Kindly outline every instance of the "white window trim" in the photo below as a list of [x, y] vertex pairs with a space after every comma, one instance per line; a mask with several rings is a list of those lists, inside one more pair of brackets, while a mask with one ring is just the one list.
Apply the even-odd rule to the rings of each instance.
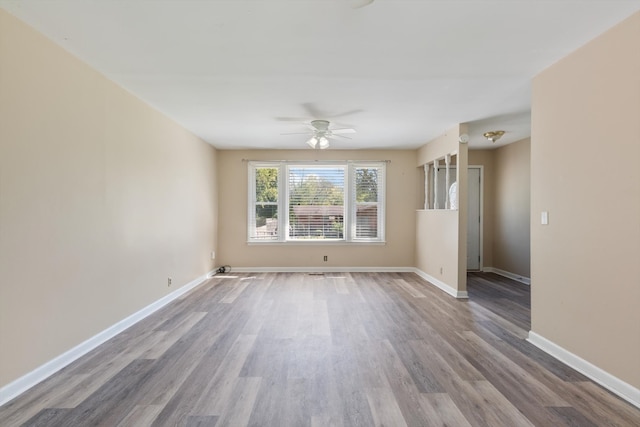
[[[386, 161], [248, 161], [248, 206], [247, 229], [247, 243], [259, 245], [353, 245], [378, 245], [386, 243], [385, 227], [386, 221]], [[288, 232], [283, 234], [282, 230], [288, 230], [289, 213], [289, 169], [296, 166], [303, 166], [316, 167], [321, 166], [334, 167], [339, 166], [345, 168], [344, 204], [344, 231], [342, 239], [288, 239]], [[277, 239], [259, 239], [250, 237], [255, 226], [255, 191], [255, 170], [262, 167], [278, 168], [278, 234]], [[359, 168], [379, 168], [378, 187], [377, 238], [356, 238], [356, 232], [357, 222], [355, 218], [356, 207], [355, 180], [355, 171]]]

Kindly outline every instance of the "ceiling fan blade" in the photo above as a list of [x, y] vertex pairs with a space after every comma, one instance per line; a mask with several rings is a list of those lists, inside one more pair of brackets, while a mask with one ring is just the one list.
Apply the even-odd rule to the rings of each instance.
[[351, 110], [336, 114], [329, 117], [329, 118], [333, 119], [360, 113], [364, 111], [363, 109], [354, 109], [352, 110]]
[[373, 3], [373, 0], [349, 0], [349, 4], [350, 3], [352, 8], [357, 9], [357, 8], [361, 8], [370, 4]]
[[331, 132], [334, 134], [351, 134], [356, 133], [356, 130], [352, 128], [344, 128], [340, 129], [331, 129]]
[[308, 102], [301, 104], [301, 105], [306, 112], [311, 116], [317, 119], [333, 119], [360, 113], [365, 110], [358, 108], [345, 111], [334, 114], [331, 114], [326, 110], [319, 109], [315, 103]]
[[304, 117], [275, 117], [276, 122], [277, 121], [286, 122], [303, 122], [309, 120], [308, 118]]
[[302, 104], [302, 106], [309, 115], [317, 119], [322, 118], [325, 114], [318, 109], [313, 103], [307, 102]]
[[326, 136], [330, 138], [337, 137], [347, 139], [351, 139], [353, 138], [344, 135], [338, 134], [331, 134]]

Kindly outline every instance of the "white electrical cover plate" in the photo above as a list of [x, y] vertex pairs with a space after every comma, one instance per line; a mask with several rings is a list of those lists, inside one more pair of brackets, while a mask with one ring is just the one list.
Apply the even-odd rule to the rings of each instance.
[[547, 211], [543, 211], [542, 213], [541, 211], [541, 224], [544, 225], [548, 225], [548, 213]]

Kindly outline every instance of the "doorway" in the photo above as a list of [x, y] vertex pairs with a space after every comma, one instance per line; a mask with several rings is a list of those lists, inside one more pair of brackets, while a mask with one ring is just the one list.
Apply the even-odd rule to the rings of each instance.
[[[483, 166], [468, 166], [468, 206], [467, 229], [467, 270], [472, 271], [480, 271], [482, 267], [482, 179]], [[445, 206], [445, 195], [449, 190], [445, 191], [445, 178], [446, 168], [438, 168], [438, 197], [439, 206]], [[455, 166], [451, 166], [449, 172], [455, 176]], [[451, 185], [455, 184], [453, 179]]]

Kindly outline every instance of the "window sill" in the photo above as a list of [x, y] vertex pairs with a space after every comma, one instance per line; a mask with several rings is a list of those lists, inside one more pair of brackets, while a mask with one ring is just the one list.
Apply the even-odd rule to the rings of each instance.
[[332, 240], [334, 241], [326, 240], [319, 240], [317, 241], [248, 241], [246, 245], [254, 246], [270, 246], [274, 245], [279, 246], [289, 246], [287, 245], [296, 246], [325, 246], [329, 245], [338, 246], [350, 245], [357, 246], [386, 245], [386, 241], [350, 241]]

